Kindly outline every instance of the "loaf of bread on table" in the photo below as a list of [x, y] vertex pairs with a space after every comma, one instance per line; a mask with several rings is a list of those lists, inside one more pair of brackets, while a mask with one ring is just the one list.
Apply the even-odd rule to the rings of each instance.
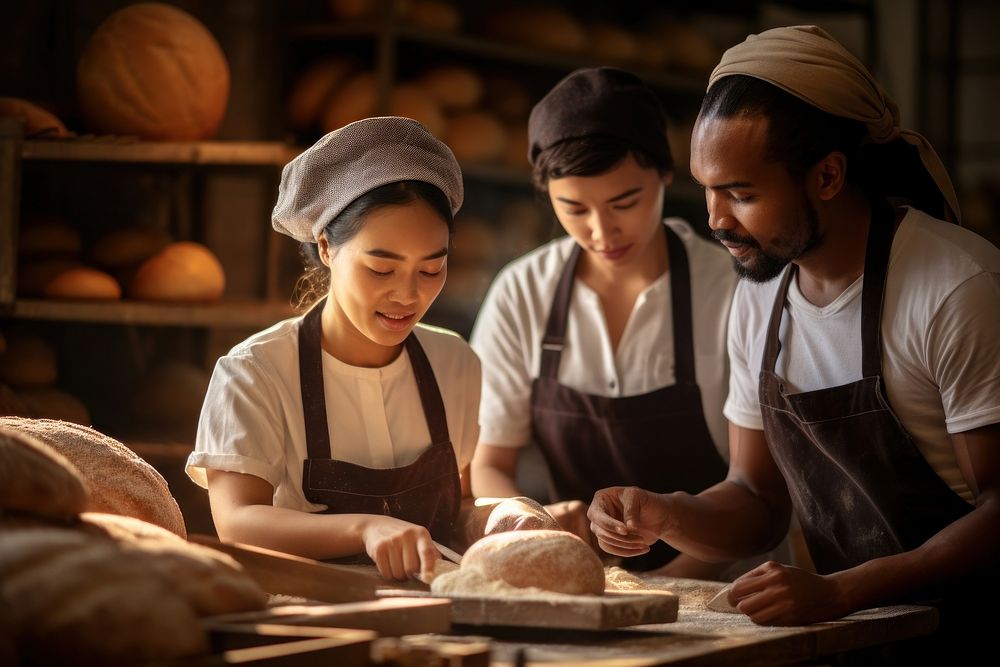
[[137, 529], [131, 540], [116, 540], [85, 524], [80, 530], [4, 519], [0, 521], [0, 592], [8, 610], [5, 628], [21, 659], [31, 665], [87, 665], [140, 664], [153, 660], [176, 659], [208, 653], [210, 645], [198, 619], [203, 616], [261, 609], [266, 605], [266, 594], [225, 554], [187, 542], [171, 534], [158, 535], [156, 527]]
[[163, 477], [154, 468], [123, 444], [95, 430], [78, 424], [46, 419], [30, 419], [15, 417], [0, 417], [0, 426], [8, 430], [21, 432], [37, 438], [69, 460], [85, 480], [91, 491], [90, 501], [84, 510], [132, 516], [160, 526], [182, 537], [187, 536], [182, 514]]
[[556, 530], [521, 530], [491, 534], [472, 544], [463, 556], [460, 570], [479, 570], [487, 581], [500, 581], [518, 588], [534, 588], [566, 594], [603, 594], [605, 587], [605, 576], [602, 563], [591, 547], [578, 537], [566, 531]]
[[37, 438], [26, 432], [0, 425], [0, 514], [34, 515], [67, 521], [86, 510], [90, 501], [87, 486], [82, 476], [66, 458]]

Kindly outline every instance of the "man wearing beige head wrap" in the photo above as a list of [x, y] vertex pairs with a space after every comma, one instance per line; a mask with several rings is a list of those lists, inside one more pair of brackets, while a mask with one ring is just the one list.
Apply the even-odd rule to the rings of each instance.
[[996, 592], [1000, 559], [1000, 250], [971, 232], [943, 219], [958, 219], [959, 209], [950, 180], [929, 144], [917, 134], [899, 129], [896, 105], [856, 58], [818, 27], [798, 26], [765, 31], [728, 50], [712, 75], [692, 139], [691, 173], [704, 187], [712, 234], [728, 249], [742, 280], [735, 294], [729, 328], [730, 391], [724, 412], [730, 423], [731, 467], [726, 481], [697, 496], [654, 494], [635, 488], [602, 490], [596, 495], [589, 515], [601, 545], [615, 554], [632, 554], [658, 538], [701, 559], [733, 558], [770, 547], [782, 536], [794, 510], [814, 563], [801, 568], [771, 562], [750, 571], [733, 583], [728, 599], [758, 624], [790, 625], [831, 620], [864, 608], [907, 601], [933, 602], [941, 610], [941, 637], [966, 641], [982, 618], [964, 593]]

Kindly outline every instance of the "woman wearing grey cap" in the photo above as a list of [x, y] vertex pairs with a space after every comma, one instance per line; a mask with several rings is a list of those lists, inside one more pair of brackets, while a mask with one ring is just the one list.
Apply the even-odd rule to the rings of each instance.
[[320, 301], [303, 316], [283, 321], [239, 344], [217, 362], [201, 417], [195, 451], [188, 460], [188, 475], [208, 489], [219, 537], [316, 558], [370, 557], [385, 578], [401, 578], [431, 571], [440, 557], [432, 540], [449, 543], [463, 524], [462, 499], [470, 497], [467, 470], [478, 438], [477, 416], [481, 376], [478, 358], [457, 334], [417, 324], [444, 286], [453, 217], [463, 200], [462, 174], [450, 150], [411, 119], [388, 117], [359, 120], [325, 136], [285, 167], [273, 216], [274, 228], [300, 241], [320, 280]]
[[[727, 257], [712, 241], [698, 237], [684, 220], [662, 217], [664, 194], [674, 174], [666, 132], [666, 118], [657, 97], [635, 76], [617, 68], [580, 69], [559, 82], [534, 108], [529, 119], [530, 158], [537, 188], [548, 196], [556, 216], [568, 234], [511, 263], [495, 280], [477, 320], [470, 342], [484, 363], [480, 442], [472, 465], [474, 493], [495, 496], [520, 494], [514, 480], [520, 449], [534, 439], [549, 466], [550, 512], [568, 529], [590, 538], [586, 507], [594, 492], [607, 486], [648, 484], [663, 491], [701, 491], [725, 478], [726, 428], [722, 410], [727, 384], [726, 325], [735, 279]], [[710, 578], [722, 569], [681, 555], [661, 543], [651, 553], [624, 561], [628, 569], [647, 570], [668, 564], [662, 574]]]

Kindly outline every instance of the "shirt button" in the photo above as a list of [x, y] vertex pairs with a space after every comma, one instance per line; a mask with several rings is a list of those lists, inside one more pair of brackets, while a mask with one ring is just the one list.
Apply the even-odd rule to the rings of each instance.
[[611, 389], [615, 389], [616, 387], [616, 382], [613, 380], [609, 382], [609, 388]]

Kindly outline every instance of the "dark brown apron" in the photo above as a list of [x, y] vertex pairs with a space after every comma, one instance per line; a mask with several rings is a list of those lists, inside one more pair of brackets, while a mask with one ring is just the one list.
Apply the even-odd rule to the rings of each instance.
[[375, 469], [332, 458], [322, 370], [321, 315], [323, 305], [323, 300], [306, 314], [299, 331], [299, 368], [308, 455], [304, 462], [302, 483], [305, 496], [310, 502], [328, 505], [324, 513], [357, 513], [386, 515], [426, 527], [437, 541], [450, 544], [461, 501], [460, 478], [454, 451], [449, 438], [445, 409], [433, 371], [414, 333], [409, 334], [404, 343], [415, 377], [431, 440], [430, 446], [411, 464], [397, 468]]
[[[706, 424], [695, 373], [689, 264], [682, 240], [665, 225], [670, 270], [675, 371], [675, 384], [636, 396], [616, 398], [583, 393], [559, 383], [558, 375], [576, 269], [581, 250], [576, 245], [565, 265], [556, 290], [542, 344], [540, 375], [533, 383], [531, 396], [533, 435], [548, 465], [550, 496], [553, 501], [580, 499], [589, 503], [597, 490], [610, 486], [633, 485], [657, 492], [685, 491], [694, 494], [724, 479], [728, 468], [716, 449]], [[622, 566], [634, 570], [650, 570], [671, 560], [678, 552], [659, 540], [647, 554], [626, 559]]]
[[[874, 208], [867, 241], [862, 298], [862, 379], [845, 385], [789, 395], [784, 380], [773, 371], [780, 349], [779, 332], [788, 286], [795, 275], [795, 264], [790, 265], [780, 283], [768, 329], [759, 380], [759, 394], [764, 430], [772, 457], [782, 472], [815, 567], [821, 575], [847, 569], [872, 559], [915, 549], [942, 529], [974, 509], [936, 474], [897, 419], [887, 400], [882, 376], [880, 322], [889, 256], [894, 232], [894, 213], [886, 203]], [[914, 596], [910, 601], [943, 602], [945, 591], [928, 589]], [[942, 607], [942, 623], [948, 614]], [[989, 575], [978, 584], [986, 585]]]

